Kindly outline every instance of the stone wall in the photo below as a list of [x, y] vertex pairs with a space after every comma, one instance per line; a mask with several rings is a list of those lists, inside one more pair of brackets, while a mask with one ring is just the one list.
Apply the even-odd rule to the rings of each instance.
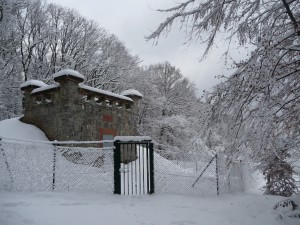
[[22, 119], [23, 122], [35, 125], [45, 132], [45, 133], [50, 140], [67, 141], [96, 141], [101, 139], [100, 133], [112, 131], [114, 135], [121, 135], [129, 136], [136, 135], [136, 110], [137, 98], [132, 102], [125, 100], [112, 97], [82, 89], [78, 85], [79, 81], [70, 77], [59, 78], [60, 87], [53, 88], [48, 90], [30, 94], [33, 88], [24, 89], [24, 116]]

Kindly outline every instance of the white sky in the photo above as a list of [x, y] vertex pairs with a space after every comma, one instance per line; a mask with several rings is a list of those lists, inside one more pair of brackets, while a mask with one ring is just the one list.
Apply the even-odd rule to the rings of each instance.
[[[163, 35], [156, 46], [152, 41], [145, 41], [145, 36], [149, 35], [162, 21], [165, 18], [163, 14], [156, 12], [155, 9], [162, 8], [166, 8], [176, 4], [176, 0], [48, 0], [48, 2], [54, 2], [67, 7], [76, 9], [82, 15], [90, 19], [97, 21], [101, 27], [116, 35], [126, 46], [132, 54], [137, 55], [143, 60], [142, 64], [147, 65], [161, 62], [168, 61], [173, 65], [180, 69], [183, 75], [189, 77], [196, 85], [199, 90], [200, 95], [205, 88], [207, 90], [220, 81], [214, 78], [220, 74], [230, 74], [224, 65], [224, 58], [221, 53], [225, 50], [224, 44], [217, 46], [220, 48], [215, 48], [204, 61], [199, 62], [205, 46], [197, 43], [193, 43], [188, 46], [183, 46], [184, 40], [184, 33], [174, 29], [166, 39]], [[239, 58], [240, 53], [235, 51], [235, 55]]]

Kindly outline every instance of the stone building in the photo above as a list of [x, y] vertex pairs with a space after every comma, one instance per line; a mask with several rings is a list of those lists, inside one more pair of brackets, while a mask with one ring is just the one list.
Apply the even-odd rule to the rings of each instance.
[[47, 136], [49, 140], [66, 141], [86, 141], [109, 140], [117, 135], [122, 136], [133, 136], [137, 134], [136, 123], [137, 104], [138, 100], [142, 98], [142, 94], [137, 91], [132, 89], [126, 91], [121, 94], [117, 94], [88, 86], [82, 83], [86, 77], [73, 70], [63, 70], [53, 75], [53, 78], [56, 83], [51, 85], [47, 85], [41, 81], [31, 80], [26, 82], [21, 85], [21, 89], [24, 93], [23, 105], [24, 111], [24, 116], [21, 120], [26, 123], [32, 124], [40, 128]]

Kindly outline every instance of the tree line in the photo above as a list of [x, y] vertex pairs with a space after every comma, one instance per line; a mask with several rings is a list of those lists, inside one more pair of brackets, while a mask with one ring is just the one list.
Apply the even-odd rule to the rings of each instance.
[[179, 22], [185, 28], [186, 36], [189, 40], [198, 39], [206, 45], [205, 57], [216, 43], [217, 37], [225, 34], [228, 44], [227, 55], [231, 47], [230, 43], [236, 41], [242, 46], [251, 45], [253, 49], [250, 53], [248, 59], [239, 61], [234, 65], [236, 72], [214, 87], [214, 91], [206, 92], [206, 105], [204, 111], [202, 123], [205, 128], [201, 133], [201, 137], [212, 147], [222, 146], [229, 157], [229, 163], [246, 155], [252, 159], [255, 167], [264, 173], [266, 181], [265, 194], [276, 194], [288, 196], [298, 190], [293, 175], [299, 175], [300, 141], [300, 0], [245, 0], [235, 1], [213, 0], [184, 0], [173, 7], [157, 10], [167, 15], [157, 29], [148, 36], [147, 40], [158, 39], [162, 33], [169, 31], [175, 22]]
[[198, 101], [195, 86], [186, 78], [182, 75], [179, 69], [167, 62], [159, 63], [148, 66], [139, 66], [141, 61], [138, 56], [131, 54], [123, 43], [114, 35], [102, 28], [94, 21], [86, 19], [74, 10], [54, 4], [48, 4], [40, 0], [0, 0], [0, 30], [1, 34], [0, 45], [0, 75], [1, 79], [0, 88], [0, 120], [22, 115], [22, 94], [19, 87], [25, 80], [38, 79], [48, 84], [52, 82], [51, 75], [64, 68], [70, 68], [78, 71], [86, 77], [85, 83], [94, 87], [119, 93], [126, 89], [133, 88], [143, 93], [144, 97], [140, 104], [138, 118], [139, 134], [148, 135], [154, 138], [162, 149], [172, 151], [184, 151], [195, 133], [192, 120], [196, 115], [195, 105]]

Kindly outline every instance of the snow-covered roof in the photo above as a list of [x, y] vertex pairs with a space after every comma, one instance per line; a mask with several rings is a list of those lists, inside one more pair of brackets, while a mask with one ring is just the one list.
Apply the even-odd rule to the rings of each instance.
[[71, 69], [64, 69], [62, 70], [61, 70], [58, 72], [52, 75], [52, 76], [54, 79], [62, 76], [71, 76], [82, 79], [83, 80], [86, 78], [83, 75], [76, 71]]
[[25, 82], [20, 85], [20, 88], [24, 88], [30, 86], [34, 86], [41, 87], [46, 86], [48, 85], [43, 82], [39, 80], [29, 80]]
[[56, 88], [57, 88], [61, 85], [57, 84], [50, 84], [52, 85], [48, 85], [38, 88], [34, 89], [31, 93], [31, 94], [40, 92], [53, 89]]
[[78, 86], [83, 89], [94, 92], [110, 96], [121, 99], [133, 102], [133, 100], [131, 98], [121, 95], [111, 92], [107, 91], [92, 87], [85, 85], [81, 83], [79, 83]]
[[124, 91], [120, 94], [126, 96], [131, 96], [129, 95], [134, 96], [143, 97], [143, 95], [138, 91], [134, 89], [129, 89]]

